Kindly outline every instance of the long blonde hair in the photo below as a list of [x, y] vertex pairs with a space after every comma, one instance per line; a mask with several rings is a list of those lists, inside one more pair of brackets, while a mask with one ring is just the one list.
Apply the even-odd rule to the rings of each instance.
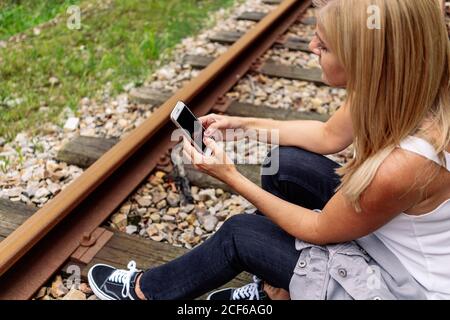
[[[426, 139], [434, 146], [443, 165], [446, 165], [444, 150], [450, 141], [449, 126], [450, 119], [449, 86], [450, 49], [447, 31], [439, 0], [315, 0], [324, 4], [318, 11], [318, 25], [347, 73], [347, 102], [350, 107], [354, 133], [354, 143], [355, 157], [335, 172], [341, 177], [341, 183], [336, 191], [341, 189], [346, 198], [353, 204], [357, 211], [361, 211], [359, 200], [361, 195], [373, 179], [378, 168], [401, 141], [409, 135], [413, 135]], [[368, 28], [368, 20], [374, 5], [378, 11], [380, 24], [379, 28]], [[429, 137], [423, 123], [428, 123], [438, 130], [438, 138]]]

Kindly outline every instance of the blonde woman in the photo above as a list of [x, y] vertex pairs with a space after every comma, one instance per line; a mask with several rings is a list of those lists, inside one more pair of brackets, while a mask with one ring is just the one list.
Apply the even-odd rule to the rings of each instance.
[[[319, 2], [317, 33], [310, 46], [319, 57], [323, 72], [323, 80], [331, 86], [347, 88], [348, 96], [346, 102], [327, 123], [308, 121], [281, 122], [277, 121], [209, 115], [201, 119], [210, 134], [230, 128], [260, 129], [278, 129], [281, 147], [274, 150], [268, 161], [279, 161], [279, 170], [275, 175], [262, 175], [263, 190], [241, 175], [210, 138], [205, 141], [214, 151], [214, 156], [206, 159], [185, 142], [184, 151], [196, 164], [198, 168], [225, 182], [255, 205], [260, 214], [233, 216], [208, 240], [185, 255], [167, 264], [141, 272], [132, 261], [128, 270], [118, 270], [106, 265], [96, 265], [90, 270], [89, 281], [94, 292], [102, 299], [183, 299], [197, 297], [226, 283], [242, 271], [248, 271], [257, 276], [255, 283], [236, 289], [228, 289], [212, 292], [210, 299], [261, 299], [267, 293], [294, 299], [450, 299], [450, 293], [450, 138], [449, 67], [450, 51], [447, 33], [439, 0], [332, 0]], [[343, 167], [323, 156], [341, 151], [353, 143], [356, 155]], [[370, 14], [378, 14], [368, 25]], [[263, 283], [269, 288], [263, 292]]]

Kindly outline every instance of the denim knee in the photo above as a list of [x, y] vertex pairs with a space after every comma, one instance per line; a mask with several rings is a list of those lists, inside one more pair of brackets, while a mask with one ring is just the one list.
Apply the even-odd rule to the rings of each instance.
[[254, 216], [250, 214], [237, 214], [227, 219], [216, 233], [217, 234], [219, 234], [225, 238], [230, 239], [235, 235], [242, 230], [247, 230], [249, 226], [250, 226], [252, 222], [252, 218], [254, 218]]
[[[314, 157], [321, 156], [300, 148], [294, 147], [276, 147], [269, 152], [263, 163], [261, 171], [261, 181], [263, 189], [270, 191], [275, 186], [280, 179], [280, 177], [297, 175], [297, 177], [301, 177], [309, 171], [308, 165]], [[265, 170], [268, 166], [273, 167], [278, 166], [278, 170], [273, 174], [271, 174]], [[277, 162], [277, 166], [273, 164]]]

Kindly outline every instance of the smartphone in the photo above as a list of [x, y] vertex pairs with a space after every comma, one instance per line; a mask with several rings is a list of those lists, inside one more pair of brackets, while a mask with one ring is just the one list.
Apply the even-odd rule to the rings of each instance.
[[190, 110], [183, 102], [179, 101], [171, 113], [171, 119], [178, 128], [182, 129], [183, 133], [191, 142], [196, 149], [198, 151], [206, 156], [210, 156], [212, 154], [212, 150], [205, 145], [203, 141], [203, 134], [205, 130], [201, 123]]

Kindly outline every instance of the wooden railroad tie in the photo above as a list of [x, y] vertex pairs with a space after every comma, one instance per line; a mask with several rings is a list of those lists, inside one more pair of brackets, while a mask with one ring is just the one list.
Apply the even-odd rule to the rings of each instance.
[[[303, 38], [291, 36], [286, 39], [283, 39], [274, 45], [275, 47], [280, 48], [285, 48], [291, 50], [301, 51], [311, 53], [309, 46], [310, 39]], [[231, 31], [223, 31], [215, 34], [208, 38], [210, 41], [228, 45], [232, 44], [239, 40], [244, 34], [243, 32]]]
[[[321, 69], [317, 68], [305, 69], [307, 68], [289, 66], [275, 63], [271, 62], [266, 62], [258, 70], [261, 74], [269, 76], [294, 80], [305, 81], [313, 82], [320, 85], [325, 85], [322, 79], [322, 73]], [[205, 68], [215, 59], [211, 56], [195, 55], [185, 55], [183, 61], [184, 64], [190, 65], [194, 68], [201, 69]]]

